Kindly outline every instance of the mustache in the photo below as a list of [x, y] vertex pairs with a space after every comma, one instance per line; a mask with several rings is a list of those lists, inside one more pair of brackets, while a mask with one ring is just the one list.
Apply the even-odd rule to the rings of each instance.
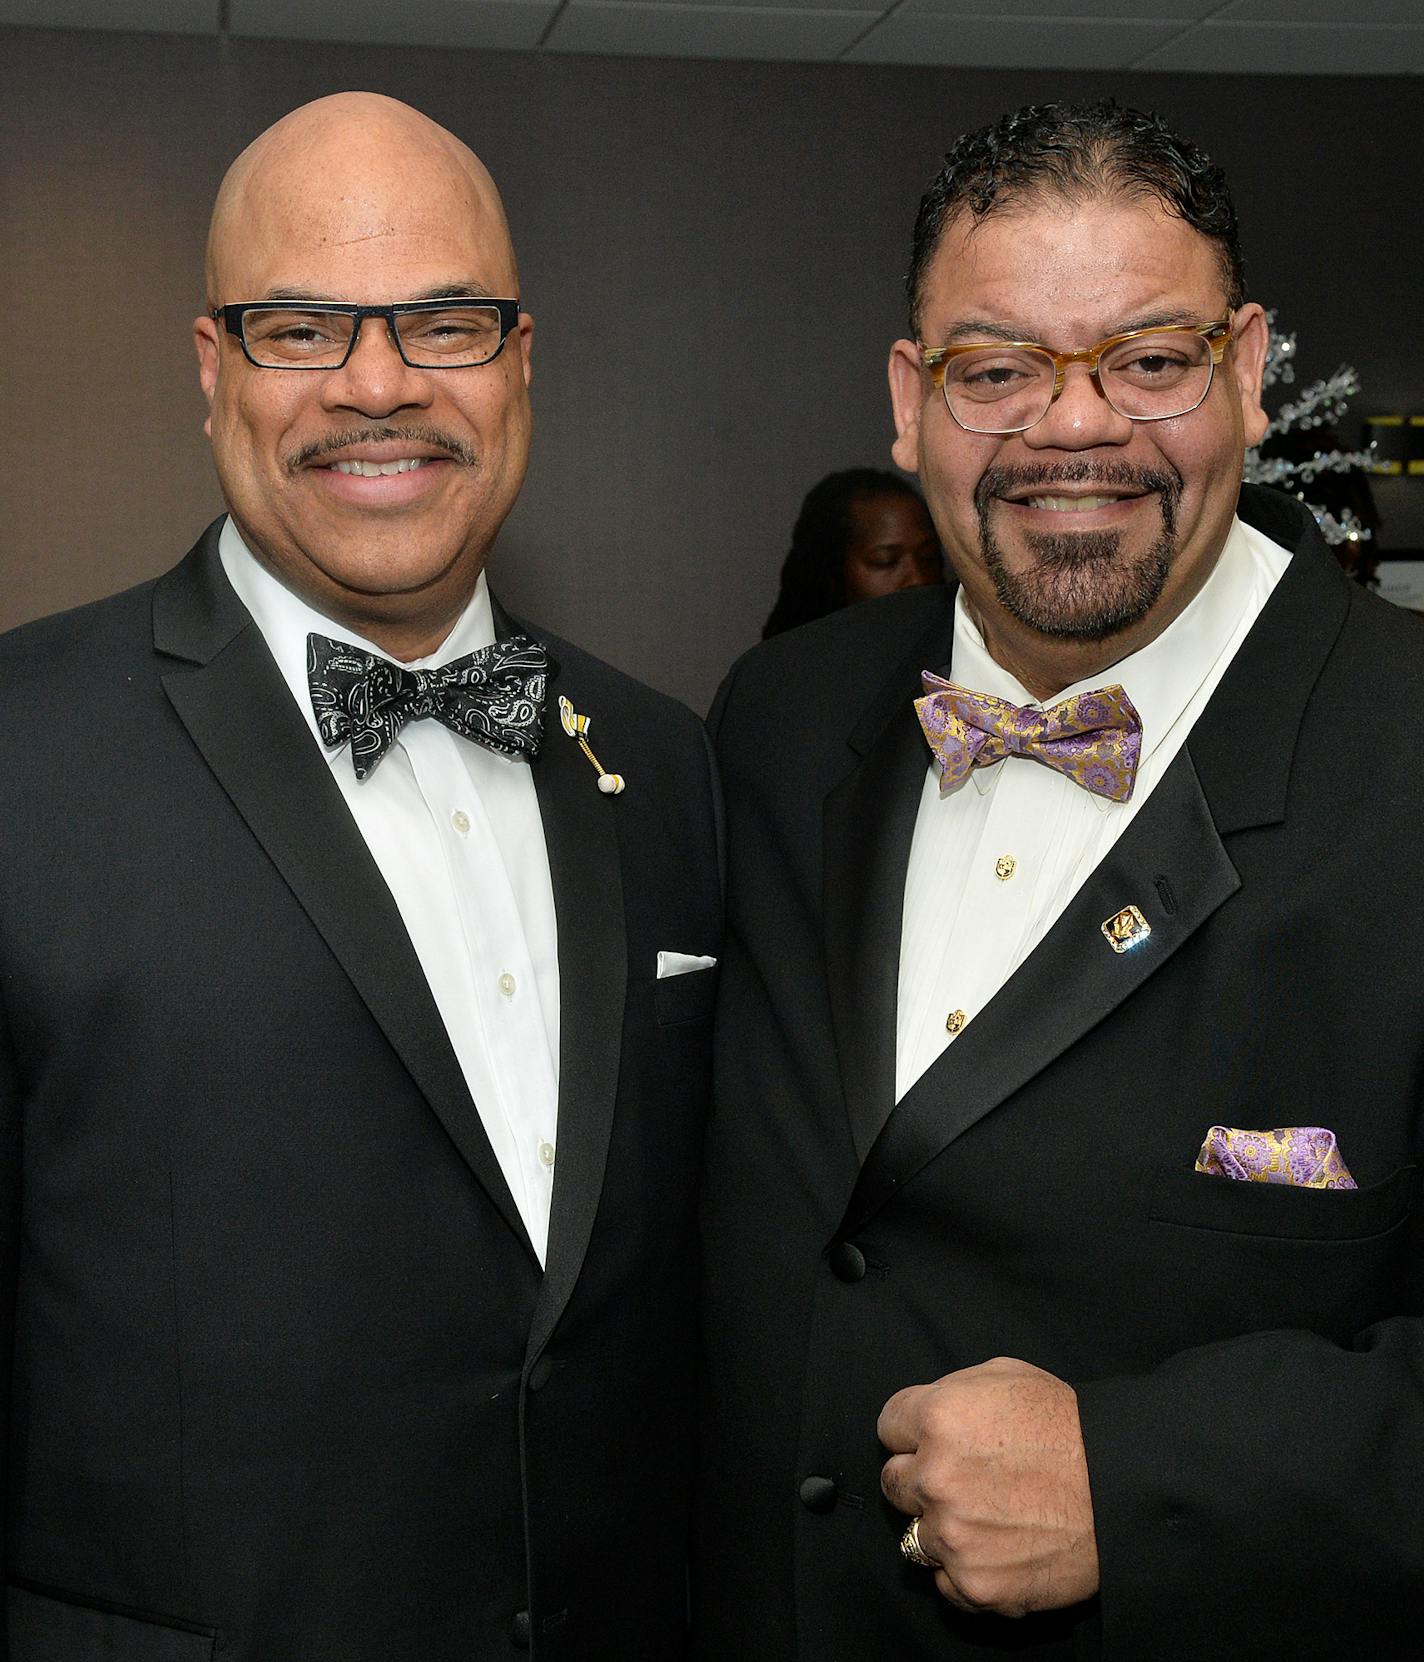
[[1050, 488], [1057, 485], [1097, 485], [1144, 494], [1157, 493], [1173, 504], [1180, 495], [1183, 482], [1178, 471], [1145, 467], [1084, 457], [1073, 461], [1031, 465], [991, 466], [982, 474], [975, 487], [974, 502], [982, 516], [991, 500], [1014, 491]]
[[450, 459], [467, 466], [476, 466], [476, 454], [459, 439], [433, 426], [422, 424], [389, 425], [372, 424], [333, 431], [305, 445], [286, 459], [287, 470], [293, 473], [323, 457], [351, 446], [396, 441], [404, 441], [434, 448], [444, 452]]

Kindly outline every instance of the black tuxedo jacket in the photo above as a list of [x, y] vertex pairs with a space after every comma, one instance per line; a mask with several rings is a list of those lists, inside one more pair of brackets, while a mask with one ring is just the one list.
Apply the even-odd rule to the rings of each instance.
[[[731, 675], [714, 720], [728, 813], [728, 911], [706, 1207], [706, 1438], [693, 1631], [706, 1662], [946, 1662], [997, 1655], [1136, 1661], [1418, 1657], [1424, 1638], [1424, 1348], [1416, 1181], [1424, 1071], [1424, 921], [1419, 856], [1424, 797], [1424, 628], [1346, 581], [1288, 498], [1246, 491], [1241, 510], [1296, 556], [1167, 775], [1036, 951], [897, 1106], [893, 1104], [897, 973], [904, 871], [928, 756], [911, 706], [922, 670], [949, 662], [953, 594], [922, 589], [843, 613], [757, 649]], [[1078, 1388], [1101, 1558], [1101, 1597], [1077, 1609], [1014, 1621], [955, 1612], [896, 1549], [904, 1521], [880, 1496], [876, 1414], [893, 1391], [1002, 1354], [1026, 1359]], [[1252, 1129], [1321, 1124], [1335, 1131], [1358, 1193], [1236, 1183], [1192, 1171], [1213, 1123]], [[1100, 925], [1130, 903], [1148, 918], [1151, 937], [1118, 956]]]
[[[541, 1273], [392, 900], [259, 633], [221, 574], [214, 526], [181, 566], [156, 584], [14, 633], [0, 647], [0, 1277], [8, 1419], [8, 1662], [478, 1662], [507, 1655], [656, 1662], [682, 1654], [694, 1347], [695, 1189], [703, 1131], [713, 974], [654, 979], [658, 950], [717, 955], [721, 919], [713, 786], [706, 741], [694, 716], [552, 637], [551, 718], [534, 771], [557, 909], [561, 1010], [558, 1153], [546, 1271]], [[599, 756], [629, 782], [612, 798], [558, 722], [559, 693], [594, 718]]]

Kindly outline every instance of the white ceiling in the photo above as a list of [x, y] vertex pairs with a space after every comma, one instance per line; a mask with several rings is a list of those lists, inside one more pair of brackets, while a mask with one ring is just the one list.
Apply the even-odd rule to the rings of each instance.
[[674, 0], [0, 0], [0, 24], [475, 48], [699, 58], [770, 59], [975, 67], [1307, 74], [1418, 74], [1424, 71], [1424, 0], [892, 0], [720, 0], [715, 5]]

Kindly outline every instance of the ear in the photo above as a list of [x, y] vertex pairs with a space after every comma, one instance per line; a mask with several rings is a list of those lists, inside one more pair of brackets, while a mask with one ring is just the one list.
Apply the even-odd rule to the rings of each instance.
[[534, 329], [534, 321], [530, 313], [520, 312], [516, 328], [524, 382], [527, 388], [532, 382], [532, 340]]
[[1269, 326], [1262, 307], [1251, 302], [1234, 313], [1234, 336], [1229, 359], [1240, 398], [1246, 444], [1253, 447], [1264, 437], [1269, 420], [1261, 404], [1265, 363], [1269, 341]]
[[907, 338], [896, 341], [891, 348], [888, 365], [888, 376], [893, 415], [897, 436], [891, 450], [892, 457], [900, 467], [909, 472], [918, 472], [920, 424], [925, 403], [924, 382], [918, 346]]
[[194, 320], [193, 331], [194, 344], [198, 356], [200, 385], [209, 406], [209, 413], [204, 422], [204, 432], [211, 438], [211, 413], [218, 377], [220, 354], [220, 337], [218, 324], [209, 316], [203, 315]]

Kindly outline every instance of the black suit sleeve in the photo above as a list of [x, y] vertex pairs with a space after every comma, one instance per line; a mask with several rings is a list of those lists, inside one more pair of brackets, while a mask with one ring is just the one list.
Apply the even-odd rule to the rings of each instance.
[[727, 676], [719, 687], [706, 720], [705, 729], [708, 734], [710, 747], [715, 751], [717, 737], [728, 700], [731, 694], [736, 671], [735, 667]]
[[[10, 1408], [16, 1278], [18, 1265], [21, 1161], [20, 1100], [18, 1073], [0, 982], [0, 1595], [7, 1584], [8, 1457], [10, 1441]], [[9, 1648], [4, 1606], [0, 1603], [0, 1662], [8, 1662]]]
[[1236, 1655], [1330, 1657], [1347, 1633], [1355, 1654], [1403, 1656], [1418, 1642], [1424, 1555], [1419, 1496], [1424, 1483], [1424, 1321], [1402, 1316], [1368, 1328], [1348, 1348], [1306, 1331], [1263, 1332], [1181, 1353], [1142, 1377], [1110, 1379], [1078, 1387], [1101, 1561], [1101, 1604], [1105, 1649], [1110, 1655], [1178, 1659]]
[[716, 848], [718, 890], [721, 903], [725, 906], [726, 884], [726, 839], [725, 816], [718, 764], [710, 735], [706, 725], [701, 725], [700, 729], [705, 750], [708, 772], [709, 795], [711, 800]]

